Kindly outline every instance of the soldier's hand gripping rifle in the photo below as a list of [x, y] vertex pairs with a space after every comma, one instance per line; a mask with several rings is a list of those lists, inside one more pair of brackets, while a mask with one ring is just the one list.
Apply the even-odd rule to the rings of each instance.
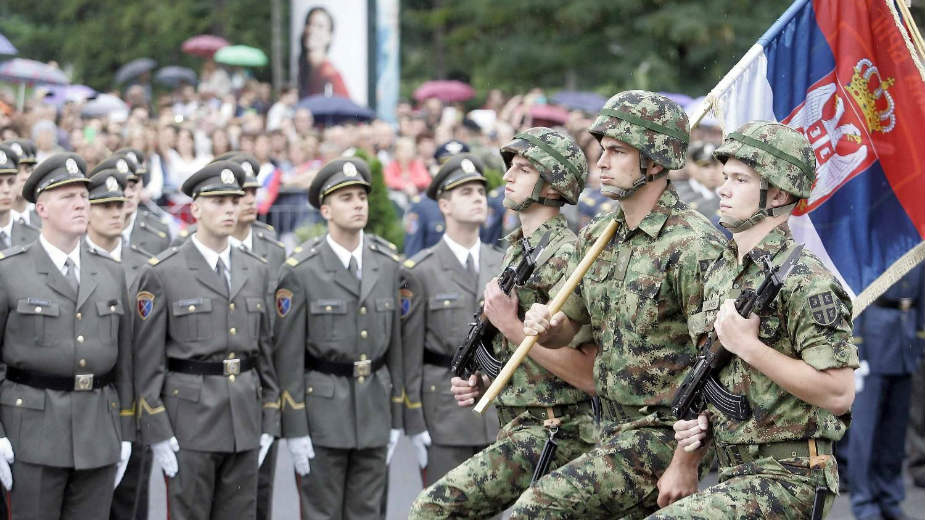
[[[466, 379], [477, 370], [493, 379], [497, 377], [502, 367], [502, 363], [495, 358], [491, 346], [492, 341], [498, 331], [484, 313], [483, 309], [474, 315], [475, 320], [471, 324], [465, 342], [457, 348], [451, 363], [451, 369], [455, 376]], [[524, 252], [523, 257], [516, 266], [511, 265], [507, 266], [498, 278], [498, 285], [504, 294], [509, 295], [514, 287], [523, 285], [532, 275], [536, 266], [536, 260], [548, 243], [551, 233], [547, 231], [536, 246], [531, 247], [526, 238], [521, 239]]]
[[[732, 359], [732, 354], [723, 347], [714, 330], [701, 343], [701, 349], [693, 365], [675, 395], [672, 404], [672, 412], [680, 419], [691, 419], [704, 410], [708, 401], [727, 416], [740, 421], [747, 420], [751, 415], [751, 409], [746, 397], [734, 394], [725, 389], [717, 380], [718, 373]], [[781, 265], [774, 267], [766, 260], [767, 275], [756, 291], [745, 291], [735, 300], [735, 308], [742, 317], [746, 318], [752, 313], [763, 309], [774, 300], [781, 289], [786, 278], [798, 260], [803, 246], [799, 244]]]

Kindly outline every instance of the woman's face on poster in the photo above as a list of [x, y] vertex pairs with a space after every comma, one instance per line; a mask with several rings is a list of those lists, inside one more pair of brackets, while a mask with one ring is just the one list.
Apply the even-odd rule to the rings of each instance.
[[331, 21], [329, 17], [324, 11], [319, 10], [312, 13], [305, 26], [303, 33], [303, 40], [306, 47], [309, 51], [322, 51], [326, 52], [330, 44], [332, 37], [332, 32]]

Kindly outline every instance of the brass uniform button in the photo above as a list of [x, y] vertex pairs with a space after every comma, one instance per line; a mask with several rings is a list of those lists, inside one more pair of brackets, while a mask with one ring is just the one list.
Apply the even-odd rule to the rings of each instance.
[[230, 352], [228, 355], [228, 359], [233, 359], [235, 358], [235, 354], [234, 352]]
[[85, 367], [87, 364], [86, 359], [80, 359], [79, 362], [79, 366], [81, 367]]
[[359, 311], [361, 315], [365, 315], [367, 313], [367, 309], [366, 306], [361, 306], [363, 307], [360, 307]]
[[446, 307], [448, 307], [450, 305], [450, 301], [448, 300], [444, 300], [443, 302], [443, 306]]
[[179, 393], [177, 389], [175, 389], [172, 391], [172, 395], [177, 396], [178, 394]]
[[16, 406], [22, 406], [23, 402], [24, 401], [20, 398], [17, 398], [15, 402]]
[[34, 310], [34, 312], [39, 313], [43, 312], [42, 311], [42, 307], [40, 306], [36, 306]]
[[77, 312], [75, 316], [77, 320], [81, 320], [82, 318], [82, 313], [78, 312]]
[[116, 307], [115, 305], [111, 305], [109, 309], [110, 309], [111, 312], [115, 312], [116, 311]]
[[233, 302], [229, 304], [229, 309], [232, 311], [236, 310], [235, 309], [235, 305]]
[[84, 341], [84, 337], [82, 335], [78, 335], [80, 336], [77, 336], [76, 341], [79, 343], [83, 343]]
[[325, 311], [330, 312], [332, 310], [332, 306], [328, 305], [326, 306], [325, 307]]
[[191, 312], [195, 311], [195, 305], [189, 305], [188, 307], [188, 311]]
[[233, 374], [232, 374], [228, 376], [230, 382], [234, 382], [236, 380], [236, 376]]
[[360, 337], [364, 339], [367, 338], [368, 334], [366, 330], [362, 330], [360, 333]]
[[232, 327], [231, 329], [230, 327], [229, 334], [232, 335], [236, 335], [236, 328]]

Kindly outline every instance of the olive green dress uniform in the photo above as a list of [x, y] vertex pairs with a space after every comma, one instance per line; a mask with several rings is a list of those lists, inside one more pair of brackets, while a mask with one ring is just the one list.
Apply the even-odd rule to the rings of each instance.
[[[483, 243], [479, 245], [477, 272], [469, 272], [450, 248], [445, 237], [436, 244], [422, 251], [403, 263], [401, 296], [402, 316], [402, 336], [406, 398], [404, 414], [405, 434], [411, 436], [427, 430], [431, 439], [424, 481], [425, 488], [491, 443], [498, 434], [498, 418], [493, 406], [483, 414], [473, 414], [471, 410], [457, 406], [449, 382], [453, 375], [449, 367], [456, 348], [465, 342], [470, 323], [481, 308], [484, 288], [491, 278], [499, 274], [503, 253]], [[466, 154], [453, 157], [441, 167], [427, 191], [428, 197], [435, 200], [444, 192], [471, 182], [486, 183], [478, 162]]]
[[[40, 228], [19, 219], [13, 219], [12, 226], [7, 240], [6, 247], [11, 247], [19, 245], [27, 245], [38, 239]], [[0, 145], [0, 175], [16, 175], [18, 171], [19, 155], [12, 145], [5, 143]], [[4, 245], [0, 243], [0, 249], [4, 249]], [[12, 211], [9, 217], [13, 218]], [[19, 151], [23, 150], [20, 146]]]
[[[177, 519], [254, 518], [256, 513], [257, 463], [260, 433], [279, 434], [278, 390], [271, 357], [269, 323], [266, 296], [272, 279], [263, 260], [230, 245], [230, 286], [207, 262], [192, 240], [159, 255], [141, 275], [136, 298], [135, 361], [141, 440], [148, 445], [175, 437], [179, 444], [177, 475], [166, 480], [169, 517]], [[183, 189], [190, 195], [240, 194], [239, 183], [244, 174], [234, 162], [222, 162], [207, 166], [188, 180]]]
[[[130, 355], [131, 334], [126, 289], [119, 264], [82, 247], [79, 253], [79, 283], [76, 291], [39, 241], [5, 251], [0, 264], [0, 329], [2, 333], [2, 359], [5, 376], [0, 385], [0, 436], [9, 437], [16, 458], [11, 470], [15, 478], [10, 502], [12, 518], [103, 518], [108, 514], [116, 468], [120, 458], [120, 444], [134, 433]], [[23, 188], [27, 200], [34, 201], [36, 193], [71, 183], [86, 182], [84, 161], [74, 154], [55, 154], [37, 167]]]
[[[402, 428], [403, 387], [399, 298], [399, 259], [392, 244], [374, 235], [364, 234], [361, 246], [360, 279], [349, 272], [323, 236], [310, 243], [284, 263], [276, 292], [276, 363], [280, 381], [283, 438], [310, 436], [315, 453], [308, 476], [297, 477], [302, 518], [378, 518], [387, 474], [386, 457], [391, 429]], [[318, 208], [322, 197], [337, 189], [355, 184], [369, 189], [368, 166], [353, 158], [335, 160], [320, 171], [308, 196], [313, 205]]]
[[[30, 165], [34, 167], [37, 161], [36, 159], [37, 149], [34, 143], [28, 139], [15, 139], [6, 141], [1, 144], [8, 146], [15, 154], [18, 165]], [[36, 211], [33, 204], [30, 204], [25, 212], [16, 219], [22, 223], [28, 224], [37, 229], [41, 229], [41, 220]]]

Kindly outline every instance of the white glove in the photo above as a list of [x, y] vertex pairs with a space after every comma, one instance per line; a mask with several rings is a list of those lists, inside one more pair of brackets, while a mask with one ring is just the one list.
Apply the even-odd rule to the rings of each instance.
[[399, 439], [400, 439], [402, 431], [401, 429], [390, 429], [390, 436], [387, 449], [387, 465], [389, 464], [393, 455]]
[[175, 452], [179, 451], [179, 445], [176, 437], [171, 437], [170, 439], [158, 442], [151, 445], [154, 460], [162, 469], [165, 475], [169, 478], [174, 477], [178, 471], [178, 464]]
[[14, 461], [14, 455], [11, 443], [6, 437], [0, 438], [0, 482], [7, 491], [12, 490], [13, 481], [11, 467]]
[[861, 360], [859, 368], [854, 370], [854, 374], [855, 388], [857, 394], [863, 391], [864, 385], [864, 378], [870, 373], [869, 364], [866, 360]]
[[260, 450], [258, 456], [258, 467], [261, 466], [274, 440], [273, 436], [266, 433], [262, 433], [260, 437], [259, 442]]
[[426, 431], [410, 436], [410, 441], [415, 450], [420, 468], [426, 468], [428, 464], [428, 452], [427, 448], [432, 444], [431, 438], [428, 431]]
[[315, 454], [310, 436], [306, 436], [290, 438], [287, 439], [287, 445], [292, 458], [296, 473], [301, 476], [309, 475], [310, 469], [309, 459], [314, 458]]
[[114, 483], [114, 488], [118, 486], [124, 475], [132, 450], [130, 441], [121, 441], [121, 448], [120, 459], [117, 466], [117, 471]]

